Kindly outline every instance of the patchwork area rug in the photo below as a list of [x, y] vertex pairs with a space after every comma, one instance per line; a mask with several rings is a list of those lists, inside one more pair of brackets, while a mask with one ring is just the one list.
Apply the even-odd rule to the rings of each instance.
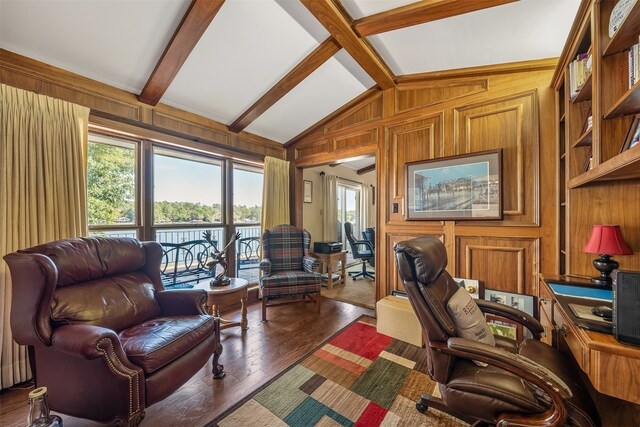
[[431, 409], [424, 415], [416, 410], [415, 403], [423, 392], [434, 393], [438, 386], [427, 375], [426, 350], [377, 333], [374, 318], [362, 317], [303, 360], [212, 422], [208, 426], [337, 426], [421, 426], [454, 427], [468, 425], [442, 412]]

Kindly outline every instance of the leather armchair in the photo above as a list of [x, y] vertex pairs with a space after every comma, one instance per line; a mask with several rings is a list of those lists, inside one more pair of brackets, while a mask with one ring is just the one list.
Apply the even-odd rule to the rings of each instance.
[[[459, 287], [446, 270], [447, 260], [445, 247], [437, 238], [421, 237], [412, 240], [398, 243], [394, 247], [398, 269], [410, 301], [422, 327], [429, 355], [428, 364], [429, 374], [438, 384], [442, 399], [424, 393], [416, 406], [422, 412], [431, 407], [448, 413], [475, 425], [564, 426], [599, 426], [600, 421], [587, 387], [574, 365], [555, 349], [539, 341], [543, 328], [536, 319], [517, 309], [489, 301], [476, 301], [481, 311], [505, 317], [521, 324], [532, 332], [534, 338], [519, 342], [495, 335], [496, 347], [457, 336], [455, 325], [447, 310], [447, 303]], [[486, 363], [486, 367], [478, 366], [474, 361]]]
[[11, 326], [15, 342], [29, 346], [31, 364], [37, 386], [48, 386], [50, 409], [77, 417], [119, 425], [138, 425], [144, 417], [145, 408], [167, 397], [194, 375], [213, 354], [213, 372], [216, 379], [224, 376], [223, 367], [217, 363], [222, 350], [219, 333], [219, 319], [207, 315], [202, 308], [207, 296], [204, 290], [187, 290], [165, 291], [160, 278], [161, 246], [155, 242], [140, 242], [134, 239], [90, 237], [61, 240], [19, 251], [4, 257], [10, 268], [13, 286], [11, 316]]

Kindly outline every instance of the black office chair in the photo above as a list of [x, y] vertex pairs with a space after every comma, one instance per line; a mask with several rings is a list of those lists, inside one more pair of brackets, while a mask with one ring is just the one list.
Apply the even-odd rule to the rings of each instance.
[[375, 251], [373, 245], [369, 242], [365, 240], [356, 240], [353, 234], [353, 228], [351, 222], [345, 222], [344, 226], [347, 239], [350, 245], [352, 253], [354, 259], [360, 259], [362, 264], [362, 270], [359, 272], [348, 272], [354, 280], [360, 277], [366, 277], [375, 280], [375, 277], [373, 273], [367, 271], [366, 266], [368, 261], [374, 262], [373, 261], [375, 257]]
[[[363, 237], [363, 240], [370, 242], [373, 248], [375, 253], [375, 228], [371, 227], [367, 227], [362, 233]], [[369, 265], [370, 265], [375, 268], [375, 257], [372, 258], [368, 260]]]

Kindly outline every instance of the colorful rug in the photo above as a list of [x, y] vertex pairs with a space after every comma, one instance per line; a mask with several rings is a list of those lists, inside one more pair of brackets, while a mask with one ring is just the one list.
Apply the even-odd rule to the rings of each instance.
[[427, 375], [426, 350], [377, 333], [374, 318], [361, 317], [314, 352], [212, 422], [207, 426], [287, 426], [418, 426], [457, 427], [466, 424], [444, 413], [431, 409], [425, 414], [416, 411], [415, 403], [422, 393], [436, 393], [437, 385]]

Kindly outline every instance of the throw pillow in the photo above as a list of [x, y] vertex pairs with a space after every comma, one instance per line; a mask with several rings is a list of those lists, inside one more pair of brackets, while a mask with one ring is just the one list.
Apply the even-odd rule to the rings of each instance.
[[[468, 339], [485, 343], [490, 345], [495, 346], [495, 339], [487, 324], [483, 314], [472, 297], [464, 288], [460, 287], [450, 299], [447, 304], [447, 309], [456, 327], [459, 336]], [[478, 366], [488, 366], [480, 362], [474, 361]]]

